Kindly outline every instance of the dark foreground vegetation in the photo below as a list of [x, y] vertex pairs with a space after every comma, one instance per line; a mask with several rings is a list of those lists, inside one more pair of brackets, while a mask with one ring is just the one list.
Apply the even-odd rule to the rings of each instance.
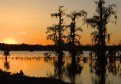
[[20, 73], [12, 74], [9, 72], [7, 72], [0, 70], [0, 84], [70, 84], [65, 82], [64, 82], [60, 80], [51, 78], [37, 77], [31, 77], [25, 76], [20, 70]]

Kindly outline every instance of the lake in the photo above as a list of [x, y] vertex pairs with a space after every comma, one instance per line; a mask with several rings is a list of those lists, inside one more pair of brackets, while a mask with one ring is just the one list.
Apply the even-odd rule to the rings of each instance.
[[[98, 70], [99, 68], [100, 67], [96, 65], [96, 61], [88, 60], [89, 56], [89, 51], [85, 51], [82, 53], [84, 53], [81, 57], [79, 62], [77, 63], [71, 63], [71, 59], [68, 52], [65, 52], [64, 61], [64, 62], [59, 65], [59, 64], [57, 61], [57, 55], [56, 57], [53, 53], [51, 58], [45, 59], [45, 55], [46, 51], [36, 51], [32, 52], [26, 51], [11, 51], [10, 53], [10, 57], [9, 55], [6, 61], [5, 56], [3, 56], [3, 52], [0, 52], [0, 69], [1, 69], [8, 72], [15, 73], [20, 72], [21, 69], [23, 71], [25, 75], [29, 76], [40, 77], [52, 77], [58, 79], [58, 78], [66, 82], [75, 82], [75, 84], [97, 84], [101, 83], [108, 84], [121, 84], [121, 62], [118, 60], [117, 60], [114, 62], [110, 62], [106, 65], [105, 69], [105, 73], [103, 73], [99, 74]], [[87, 61], [84, 62], [82, 58], [85, 57], [87, 58]], [[58, 67], [58, 65], [60, 66], [62, 67]]]

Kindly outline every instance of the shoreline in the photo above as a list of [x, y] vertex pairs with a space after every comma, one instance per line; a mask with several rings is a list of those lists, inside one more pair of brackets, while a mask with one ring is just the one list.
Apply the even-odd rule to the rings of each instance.
[[33, 77], [25, 76], [21, 71], [18, 73], [12, 74], [9, 72], [4, 71], [0, 70], [0, 84], [71, 84], [73, 83], [64, 82], [58, 79], [49, 78], [43, 77]]

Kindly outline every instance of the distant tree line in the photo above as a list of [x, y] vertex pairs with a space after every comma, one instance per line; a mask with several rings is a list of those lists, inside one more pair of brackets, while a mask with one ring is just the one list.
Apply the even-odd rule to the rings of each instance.
[[[45, 45], [47, 46], [39, 45], [35, 45], [21, 44], [0, 44], [0, 50], [3, 51], [7, 50], [14, 51], [52, 51], [57, 50], [57, 46], [51, 45]], [[77, 46], [77, 49], [79, 50], [92, 51], [90, 50], [94, 51], [95, 50], [95, 46], [91, 45], [87, 45], [83, 46]], [[115, 46], [106, 46], [106, 49], [111, 50], [109, 49], [114, 50], [121, 50], [121, 46], [117, 46], [113, 45]], [[62, 45], [62, 50], [67, 51], [69, 51], [70, 47], [70, 45], [68, 44], [64, 44], [66, 45]]]

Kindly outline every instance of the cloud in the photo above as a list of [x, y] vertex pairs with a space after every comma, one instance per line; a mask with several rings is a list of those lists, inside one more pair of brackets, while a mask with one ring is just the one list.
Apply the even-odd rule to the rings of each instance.
[[19, 32], [19, 34], [22, 34], [25, 35], [29, 33], [25, 32]]

